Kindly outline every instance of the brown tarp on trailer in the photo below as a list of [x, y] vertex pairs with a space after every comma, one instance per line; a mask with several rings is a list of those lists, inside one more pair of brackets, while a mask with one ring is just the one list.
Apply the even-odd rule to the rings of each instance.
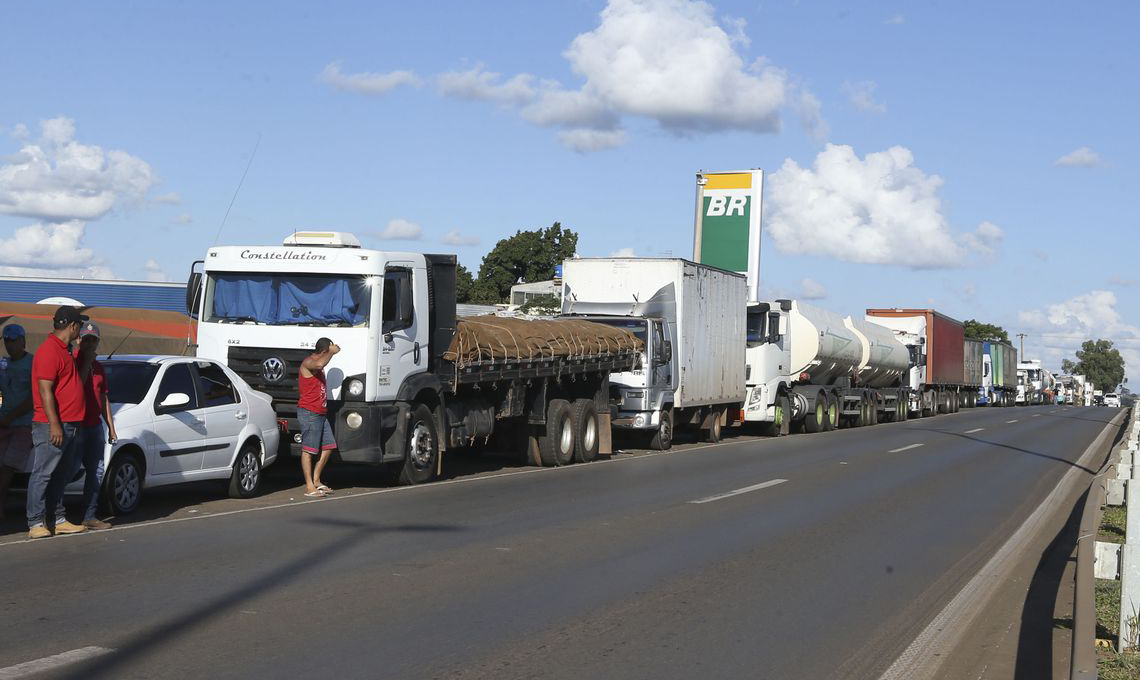
[[[99, 326], [101, 339], [99, 353], [103, 355], [113, 352], [118, 355], [127, 354], [150, 354], [193, 355], [193, 349], [187, 345], [194, 342], [196, 327], [192, 319], [176, 312], [126, 308], [100, 307], [85, 307], [82, 312]], [[25, 303], [0, 302], [0, 325], [15, 323], [23, 326], [27, 334], [27, 350], [33, 353], [52, 331], [52, 318], [59, 305], [41, 305]]]
[[630, 332], [603, 324], [578, 320], [535, 320], [490, 316], [457, 318], [457, 329], [448, 351], [443, 354], [444, 360], [455, 361], [460, 367], [479, 361], [510, 359], [537, 359], [553, 357], [576, 357], [628, 351], [641, 351], [645, 344]]

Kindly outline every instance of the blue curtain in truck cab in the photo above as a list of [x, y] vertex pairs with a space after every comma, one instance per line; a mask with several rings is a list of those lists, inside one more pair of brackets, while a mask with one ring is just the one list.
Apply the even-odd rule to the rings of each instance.
[[252, 319], [266, 324], [337, 323], [356, 325], [367, 321], [369, 301], [368, 288], [363, 280], [315, 276], [296, 276], [288, 278], [269, 275], [231, 274], [215, 275], [212, 318], [238, 320]]

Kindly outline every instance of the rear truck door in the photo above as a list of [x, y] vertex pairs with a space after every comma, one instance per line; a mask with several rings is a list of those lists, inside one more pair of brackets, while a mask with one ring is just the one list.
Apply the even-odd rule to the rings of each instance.
[[[148, 469], [155, 475], [186, 473], [202, 469], [204, 449], [208, 446], [205, 419], [199, 406], [197, 391], [190, 361], [167, 364], [159, 380], [159, 387], [152, 407], [155, 415], [152, 429], [148, 438]], [[190, 402], [178, 407], [162, 407], [161, 405], [170, 395], [179, 393], [187, 395]]]
[[425, 371], [428, 363], [429, 349], [427, 342], [429, 319], [426, 283], [426, 275], [417, 276], [411, 263], [392, 262], [386, 267], [383, 284], [381, 314], [380, 362], [378, 368], [378, 400], [383, 401], [395, 400], [399, 388], [409, 376]]

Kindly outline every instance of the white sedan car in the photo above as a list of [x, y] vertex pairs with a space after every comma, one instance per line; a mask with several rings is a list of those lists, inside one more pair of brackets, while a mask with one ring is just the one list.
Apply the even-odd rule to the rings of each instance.
[[[229, 495], [246, 499], [258, 493], [262, 468], [275, 461], [281, 431], [269, 395], [254, 390], [229, 368], [217, 362], [193, 357], [164, 356], [116, 356], [103, 362], [118, 439], [105, 447], [102, 499], [114, 515], [128, 514], [138, 507], [143, 489], [178, 483], [214, 479], [229, 480]], [[68, 494], [82, 492], [83, 474], [68, 487]]]

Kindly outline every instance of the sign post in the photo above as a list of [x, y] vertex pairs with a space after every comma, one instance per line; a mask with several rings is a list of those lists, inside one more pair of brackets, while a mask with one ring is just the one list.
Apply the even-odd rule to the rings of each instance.
[[747, 274], [748, 302], [757, 302], [759, 298], [761, 227], [763, 191], [763, 170], [755, 170], [697, 174], [695, 234], [693, 259], [697, 262], [727, 270]]

